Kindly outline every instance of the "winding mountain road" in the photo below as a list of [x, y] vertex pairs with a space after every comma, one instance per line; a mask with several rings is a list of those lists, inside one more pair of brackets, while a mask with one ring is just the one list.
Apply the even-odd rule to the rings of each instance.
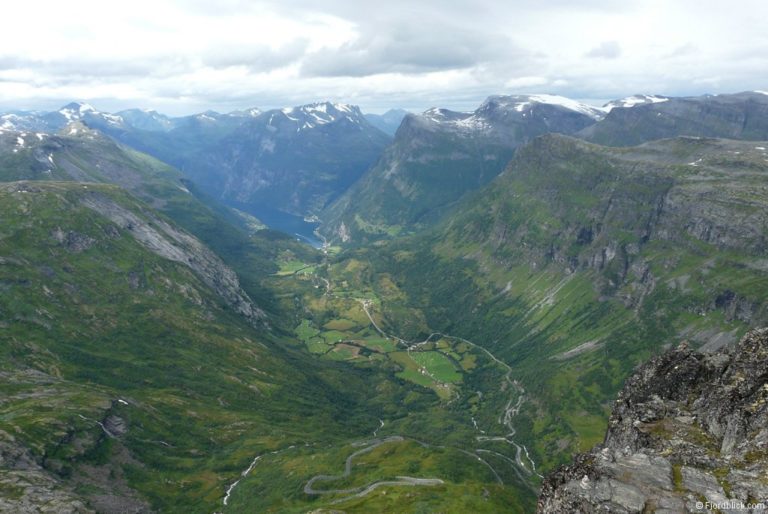
[[352, 498], [365, 496], [376, 489], [383, 486], [431, 486], [443, 484], [443, 480], [435, 478], [420, 478], [405, 476], [398, 476], [396, 480], [389, 480], [377, 481], [367, 485], [344, 489], [317, 489], [313, 486], [318, 482], [337, 481], [351, 476], [353, 460], [360, 455], [367, 453], [384, 444], [394, 442], [401, 442], [405, 440], [402, 436], [390, 436], [385, 438], [367, 441], [357, 444], [367, 445], [365, 448], [355, 451], [346, 458], [344, 472], [339, 475], [317, 475], [311, 478], [305, 485], [303, 489], [304, 493], [310, 495], [345, 494], [352, 494], [350, 496], [336, 500], [332, 503], [339, 503]]
[[[492, 360], [506, 370], [504, 378], [505, 387], [517, 392], [517, 401], [512, 396], [508, 401], [503, 411], [499, 417], [499, 423], [510, 432], [502, 436], [489, 436], [483, 435], [475, 437], [478, 442], [491, 441], [502, 441], [515, 447], [515, 464], [527, 475], [535, 474], [539, 477], [544, 478], [536, 470], [535, 463], [524, 445], [515, 441], [516, 430], [512, 423], [514, 417], [518, 415], [525, 400], [525, 390], [517, 381], [511, 378], [512, 368], [485, 348], [463, 338], [439, 332], [433, 332], [423, 341], [410, 343], [399, 337], [386, 333], [375, 321], [369, 309], [371, 302], [365, 299], [357, 299], [374, 328], [383, 336], [406, 346], [408, 351], [428, 343], [436, 336], [448, 338], [463, 342], [484, 353]], [[523, 459], [523, 453], [528, 462], [527, 466]], [[473, 417], [474, 427], [478, 427]]]
[[[373, 304], [371, 300], [362, 298], [355, 298], [362, 308], [374, 329], [383, 337], [403, 346], [409, 353], [430, 342], [435, 337], [443, 337], [460, 341], [485, 354], [494, 362], [506, 371], [500, 389], [516, 393], [510, 397], [497, 421], [508, 431], [505, 435], [479, 435], [475, 438], [479, 442], [501, 441], [516, 448], [514, 460], [504, 454], [484, 448], [477, 448], [472, 452], [458, 448], [453, 448], [475, 459], [488, 467], [500, 484], [505, 484], [501, 477], [491, 464], [481, 457], [482, 453], [494, 456], [508, 462], [522, 482], [528, 482], [524, 474], [529, 476], [535, 473], [540, 477], [526, 447], [514, 440], [516, 430], [511, 422], [518, 415], [525, 400], [525, 390], [516, 380], [512, 379], [512, 368], [485, 348], [466, 339], [439, 332], [432, 332], [424, 341], [410, 342], [396, 335], [387, 333], [375, 320], [370, 310]], [[355, 444], [366, 446], [355, 451], [346, 458], [343, 473], [338, 475], [317, 475], [308, 480], [303, 489], [304, 494], [313, 496], [335, 494], [346, 494], [351, 495], [331, 502], [335, 504], [354, 498], [365, 496], [380, 487], [389, 486], [433, 486], [443, 484], [443, 480], [436, 478], [420, 478], [405, 476], [396, 476], [397, 480], [383, 480], [357, 487], [337, 489], [324, 489], [316, 487], [318, 483], [335, 481], [345, 479], [351, 475], [353, 462], [356, 457], [370, 452], [383, 444], [404, 441], [402, 436], [394, 435], [383, 438], [378, 438]], [[224, 503], [226, 505], [232, 491], [251, 470], [262, 456], [257, 456], [246, 471], [242, 472], [242, 477], [228, 488]], [[325, 296], [333, 296], [331, 283], [328, 278], [314, 275], [325, 284]], [[380, 426], [373, 432], [374, 438], [384, 425], [384, 421], [380, 419]], [[328, 264], [327, 245], [324, 245], [325, 264]], [[476, 421], [472, 418], [473, 426], [483, 434], [486, 432], [479, 429]], [[428, 448], [429, 444], [413, 440]], [[435, 446], [435, 448], [449, 448], [444, 446]], [[523, 453], [528, 464], [523, 460]]]
[[405, 439], [400, 436], [390, 436], [390, 437], [368, 441], [361, 444], [368, 444], [370, 445], [349, 455], [346, 460], [344, 472], [340, 475], [317, 475], [310, 479], [305, 485], [303, 490], [306, 494], [315, 495], [349, 493], [358, 491], [364, 488], [365, 486], [348, 489], [324, 489], [318, 490], [313, 487], [316, 482], [323, 481], [334, 481], [346, 478], [351, 474], [352, 463], [355, 457], [370, 452], [379, 446], [386, 443], [393, 442], [399, 442]]

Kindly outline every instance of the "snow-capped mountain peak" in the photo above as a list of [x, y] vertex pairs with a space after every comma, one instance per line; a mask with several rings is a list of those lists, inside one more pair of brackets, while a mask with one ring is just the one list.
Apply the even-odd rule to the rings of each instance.
[[216, 122], [220, 115], [214, 111], [205, 111], [194, 116], [194, 118], [200, 121], [212, 123]]
[[13, 131], [17, 129], [17, 123], [20, 118], [19, 116], [15, 114], [10, 113], [0, 116], [0, 130], [4, 130]]
[[111, 125], [117, 126], [122, 125], [124, 121], [121, 116], [108, 113], [104, 113], [97, 110], [88, 103], [80, 102], [73, 102], [66, 105], [57, 111], [58, 115], [63, 116], [67, 124], [77, 121], [81, 121], [85, 119], [92, 120], [98, 119], [103, 123], [105, 122]]
[[[494, 132], [515, 124], [526, 123], [530, 120], [544, 120], [548, 123], [565, 115], [569, 112], [576, 113], [587, 119], [582, 119], [582, 123], [588, 124], [603, 118], [605, 113], [598, 108], [561, 96], [545, 94], [534, 94], [530, 95], [496, 95], [488, 98], [473, 112], [461, 112], [435, 108], [430, 109], [422, 113], [418, 118], [436, 127], [441, 127], [467, 133], [482, 132]], [[553, 106], [557, 109], [542, 111], [538, 106]]]
[[582, 114], [596, 120], [600, 119], [604, 116], [604, 112], [599, 108], [591, 106], [563, 96], [548, 94], [530, 94], [528, 95], [490, 96], [481, 106], [477, 111], [496, 109], [501, 109], [512, 110], [521, 113], [525, 113], [538, 105], [549, 105], [556, 106]]
[[423, 112], [422, 115], [429, 118], [435, 118], [435, 122], [439, 119], [455, 118], [458, 115], [471, 115], [471, 112], [463, 113], [456, 111], [452, 111], [448, 109], [433, 107]]
[[437, 127], [451, 128], [461, 131], [471, 131], [488, 128], [489, 126], [483, 115], [476, 112], [465, 112], [453, 111], [448, 109], [433, 107], [423, 112], [418, 118], [432, 123]]
[[142, 130], [153, 131], [158, 131], [162, 132], [171, 130], [174, 126], [173, 120], [153, 109], [127, 109], [116, 114], [122, 119], [124, 123], [131, 127]]
[[98, 114], [98, 111], [92, 106], [90, 104], [78, 102], [73, 102], [61, 108], [58, 112], [70, 121], [79, 120], [87, 113], [91, 113]]
[[345, 119], [354, 124], [359, 124], [364, 117], [358, 107], [346, 104], [327, 102], [318, 102], [289, 108], [284, 108], [280, 110], [289, 120], [296, 122], [299, 126], [297, 130], [309, 129], [328, 124], [340, 121]]
[[607, 113], [614, 108], [628, 108], [638, 105], [667, 102], [669, 98], [664, 96], [656, 95], [637, 94], [631, 96], [609, 102], [602, 107]]

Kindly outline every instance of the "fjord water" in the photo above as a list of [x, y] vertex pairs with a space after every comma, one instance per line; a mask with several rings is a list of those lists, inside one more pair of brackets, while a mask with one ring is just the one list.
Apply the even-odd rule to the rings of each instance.
[[233, 201], [232, 206], [249, 214], [256, 217], [271, 229], [279, 231], [295, 237], [302, 242], [309, 244], [315, 248], [321, 248], [323, 243], [315, 234], [315, 230], [320, 224], [316, 222], [307, 222], [303, 217], [261, 205], [234, 203]]

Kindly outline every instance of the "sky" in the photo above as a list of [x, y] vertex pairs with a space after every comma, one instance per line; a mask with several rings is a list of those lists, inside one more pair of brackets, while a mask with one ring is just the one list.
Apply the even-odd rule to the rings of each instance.
[[470, 111], [490, 94], [554, 93], [595, 104], [637, 93], [677, 96], [768, 89], [768, 3], [764, 0], [476, 0], [394, 0], [371, 2], [364, 0], [266, 0], [132, 0], [126, 3], [97, 0], [39, 0], [4, 4], [0, 46], [0, 109], [54, 109], [72, 100], [87, 101], [105, 112], [134, 107], [151, 108], [176, 116], [210, 109], [225, 112], [252, 107], [273, 108], [327, 100], [358, 104], [367, 112], [382, 112], [395, 106], [418, 112], [433, 106]]

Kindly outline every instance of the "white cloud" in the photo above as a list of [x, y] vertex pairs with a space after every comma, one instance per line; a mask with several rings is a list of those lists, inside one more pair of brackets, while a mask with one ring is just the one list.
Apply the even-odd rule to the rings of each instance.
[[527, 77], [519, 77], [510, 79], [505, 82], [504, 87], [507, 89], [511, 89], [513, 90], [523, 88], [527, 88], [547, 85], [550, 81], [544, 77], [529, 76]]
[[392, 106], [418, 108], [437, 105], [462, 109], [479, 103], [486, 95], [537, 90], [580, 98], [610, 98], [640, 92], [674, 95], [768, 88], [768, 36], [762, 23], [768, 18], [768, 2], [741, 0], [724, 5], [710, 0], [628, 0], [619, 4], [609, 0], [539, 2], [530, 0], [503, 3], [493, 0], [420, 1], [394, 0], [373, 10], [367, 2], [344, 0], [309, 1], [193, 0], [135, 0], [117, 3], [92, 0], [40, 1], [4, 5], [4, 24], [0, 36], [0, 108], [52, 107], [72, 99], [87, 99], [104, 109], [137, 106], [156, 108], [177, 114], [210, 108], [225, 110], [252, 106], [269, 107], [325, 99], [345, 100], [376, 109]]
[[585, 54], [586, 57], [593, 58], [615, 59], [621, 56], [621, 45], [616, 41], [606, 41], [593, 48]]

